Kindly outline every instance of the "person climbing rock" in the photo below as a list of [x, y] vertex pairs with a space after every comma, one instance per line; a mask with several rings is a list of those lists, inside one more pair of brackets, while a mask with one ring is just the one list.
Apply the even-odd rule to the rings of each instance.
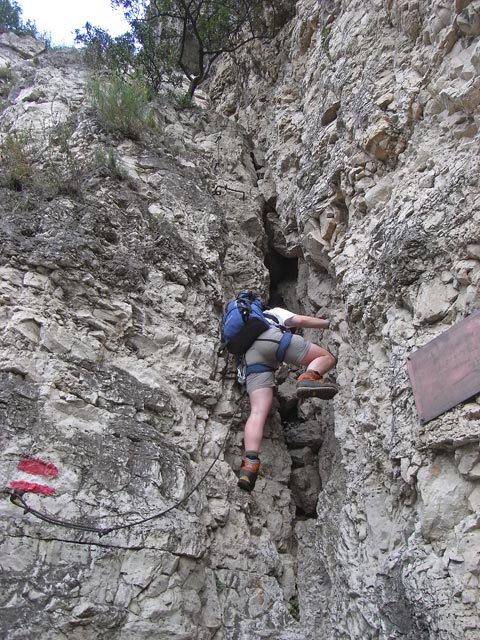
[[[336, 358], [327, 350], [306, 340], [300, 335], [295, 334], [296, 329], [329, 329], [330, 320], [297, 314], [281, 307], [275, 307], [264, 310], [264, 315], [271, 326], [258, 336], [251, 346], [245, 353], [244, 360], [246, 367], [246, 388], [250, 403], [250, 413], [245, 425], [244, 436], [245, 455], [243, 459], [239, 475], [238, 486], [249, 493], [254, 488], [260, 467], [259, 453], [263, 435], [264, 426], [272, 405], [275, 385], [275, 371], [283, 361], [290, 364], [307, 366], [306, 372], [300, 375], [296, 384], [298, 398], [315, 397], [328, 400], [334, 397], [338, 390], [336, 384], [324, 380], [323, 376], [336, 365]], [[289, 338], [288, 346], [279, 361], [279, 345], [285, 332], [294, 333]]]

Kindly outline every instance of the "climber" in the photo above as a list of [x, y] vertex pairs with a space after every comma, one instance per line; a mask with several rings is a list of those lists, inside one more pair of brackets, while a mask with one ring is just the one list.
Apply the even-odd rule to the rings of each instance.
[[[243, 459], [239, 476], [238, 486], [245, 491], [253, 491], [260, 467], [259, 453], [265, 423], [272, 405], [275, 383], [274, 372], [280, 365], [276, 357], [280, 340], [285, 331], [295, 332], [297, 328], [329, 329], [330, 320], [295, 314], [281, 307], [275, 307], [266, 309], [264, 315], [272, 326], [259, 335], [245, 354], [245, 364], [247, 368], [246, 387], [250, 402], [250, 414], [245, 424], [244, 437], [245, 455]], [[306, 340], [301, 335], [293, 335], [283, 358], [286, 363], [307, 366], [306, 372], [300, 375], [296, 385], [298, 398], [313, 397], [331, 400], [338, 390], [337, 386], [331, 382], [324, 381], [322, 376], [335, 366], [336, 359], [329, 351]], [[257, 373], [249, 373], [248, 368], [259, 364], [270, 370]]]

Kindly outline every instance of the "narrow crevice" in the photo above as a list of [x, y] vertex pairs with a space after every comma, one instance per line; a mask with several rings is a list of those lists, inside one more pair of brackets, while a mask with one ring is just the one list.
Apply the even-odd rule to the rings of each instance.
[[299, 417], [298, 412], [298, 400], [293, 402], [280, 402], [279, 410], [282, 426], [287, 428], [298, 423], [302, 423], [303, 419]]
[[280, 300], [285, 296], [285, 292], [295, 286], [298, 279], [298, 256], [289, 256], [286, 247], [286, 242], [275, 208], [276, 202], [274, 196], [264, 203], [264, 225], [267, 241], [267, 245], [264, 260], [265, 265], [268, 270], [270, 277], [270, 289], [269, 293], [272, 306], [276, 304], [281, 304]]
[[[302, 521], [317, 518], [316, 508], [318, 496], [322, 489], [318, 461], [318, 452], [322, 444], [321, 437], [314, 425], [306, 422], [299, 411], [299, 400], [287, 389], [284, 394], [280, 388], [278, 412], [280, 416], [285, 442], [291, 458], [291, 476], [288, 484], [295, 507], [295, 519]], [[269, 305], [274, 306], [288, 306], [287, 300], [295, 299], [298, 281], [298, 257], [287, 257], [286, 245], [286, 241], [272, 202], [265, 204], [265, 228], [267, 239], [267, 249], [264, 260], [270, 275]]]
[[302, 508], [297, 505], [296, 504], [295, 517], [296, 521], [305, 521], [313, 519], [314, 521], [317, 517], [317, 514], [316, 509], [312, 512], [306, 513]]
[[265, 263], [270, 275], [270, 289], [269, 294], [273, 304], [275, 304], [275, 300], [283, 296], [284, 290], [297, 281], [298, 277], [298, 258], [288, 258], [276, 251], [270, 244], [265, 259]]

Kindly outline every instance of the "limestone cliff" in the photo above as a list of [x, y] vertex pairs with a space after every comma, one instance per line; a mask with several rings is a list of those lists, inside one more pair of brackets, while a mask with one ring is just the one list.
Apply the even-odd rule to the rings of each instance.
[[424, 344], [479, 307], [480, 248], [479, 175], [479, 2], [297, 2], [297, 15], [278, 41], [222, 66], [210, 90], [220, 109], [251, 132], [254, 142], [265, 152], [266, 170], [258, 186], [275, 205], [275, 213], [268, 214], [270, 243], [286, 258], [299, 257], [299, 277], [292, 294], [309, 312], [327, 309], [337, 324], [338, 363], [336, 376], [342, 390], [334, 403], [333, 426], [329, 425], [319, 456], [322, 485], [315, 522], [297, 524], [299, 575], [308, 567], [308, 579], [299, 581], [300, 610], [309, 638], [478, 638], [478, 521], [479, 403], [477, 397], [421, 428], [415, 409], [406, 366], [408, 352]]
[[[1, 500], [1, 634], [5, 638], [86, 639], [395, 639], [479, 639], [479, 401], [474, 398], [420, 427], [406, 368], [407, 355], [479, 307], [480, 249], [479, 174], [480, 2], [318, 2], [299, 0], [294, 17], [273, 42], [252, 47], [221, 63], [195, 110], [177, 111], [167, 96], [158, 100], [152, 115], [155, 124], [135, 141], [101, 130], [88, 101], [88, 72], [78, 51], [46, 50], [32, 39], [0, 34], [1, 179], [0, 262], [1, 487], [34, 485], [25, 496], [31, 506], [54, 517], [107, 529], [154, 516], [186, 498], [216, 459], [211, 473], [182, 505], [160, 518], [104, 535], [51, 525]], [[219, 317], [224, 299], [243, 286], [280, 292], [292, 308], [332, 318], [333, 331], [310, 335], [337, 354], [336, 378], [341, 390], [332, 403], [295, 400], [293, 369], [279, 371], [279, 390], [262, 449], [263, 474], [250, 497], [235, 487], [247, 404], [234, 382], [233, 364], [217, 354]]]

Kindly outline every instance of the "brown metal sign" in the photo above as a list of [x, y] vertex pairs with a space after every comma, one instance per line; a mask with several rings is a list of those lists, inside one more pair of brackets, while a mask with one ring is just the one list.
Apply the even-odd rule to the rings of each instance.
[[480, 393], [480, 311], [477, 311], [408, 356], [408, 370], [413, 390], [415, 402], [421, 423], [426, 423], [467, 399]]

